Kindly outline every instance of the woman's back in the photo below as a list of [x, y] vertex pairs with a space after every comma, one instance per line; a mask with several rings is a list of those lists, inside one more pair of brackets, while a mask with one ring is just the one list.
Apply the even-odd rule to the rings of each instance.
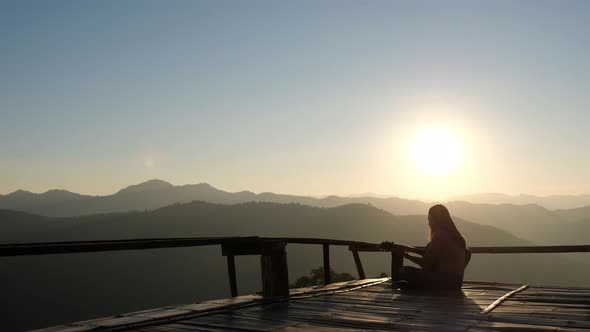
[[424, 258], [425, 260], [424, 268], [428, 273], [441, 278], [456, 282], [462, 282], [464, 271], [466, 264], [466, 250], [464, 246], [456, 241], [448, 234], [444, 232], [441, 232], [433, 237], [431, 242], [427, 247]]

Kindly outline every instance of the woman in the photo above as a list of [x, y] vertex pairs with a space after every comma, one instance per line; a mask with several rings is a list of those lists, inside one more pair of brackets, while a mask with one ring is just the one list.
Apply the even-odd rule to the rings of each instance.
[[418, 257], [405, 253], [406, 258], [420, 266], [422, 268], [408, 267], [404, 267], [401, 272], [398, 285], [402, 287], [418, 289], [461, 289], [463, 278], [464, 270], [470, 258], [470, 253], [466, 247], [466, 241], [456, 227], [447, 208], [440, 204], [432, 206], [429, 210], [428, 217], [430, 229], [430, 242], [422, 253], [419, 253], [424, 257]]

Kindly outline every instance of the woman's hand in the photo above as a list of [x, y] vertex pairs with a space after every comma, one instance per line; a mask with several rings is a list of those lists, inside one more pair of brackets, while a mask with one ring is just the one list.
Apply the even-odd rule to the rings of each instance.
[[394, 245], [394, 243], [389, 241], [385, 241], [380, 244], [380, 249], [383, 250], [392, 249]]

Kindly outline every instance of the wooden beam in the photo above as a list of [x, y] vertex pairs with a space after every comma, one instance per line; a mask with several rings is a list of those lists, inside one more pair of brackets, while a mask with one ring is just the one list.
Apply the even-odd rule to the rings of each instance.
[[498, 306], [504, 301], [513, 295], [524, 290], [528, 288], [529, 286], [530, 285], [526, 284], [516, 289], [507, 293], [495, 301], [486, 308], [481, 311], [481, 314], [486, 314], [490, 312]]
[[227, 258], [228, 275], [229, 279], [231, 296], [234, 297], [238, 296], [237, 283], [234, 255], [228, 255]]
[[360, 279], [366, 279], [365, 273], [361, 262], [360, 257], [357, 250], [352, 250], [352, 252], [357, 270], [359, 278]]
[[402, 268], [403, 268], [404, 252], [398, 249], [399, 250], [392, 250], [391, 253], [391, 275], [392, 281], [396, 281], [399, 280]]
[[349, 250], [356, 250], [359, 252], [390, 252], [393, 250], [401, 250], [404, 252], [410, 252], [420, 254], [424, 253], [424, 246], [420, 247], [408, 246], [395, 244], [389, 245], [391, 246], [384, 247], [379, 244], [368, 244], [356, 245], [349, 245]]
[[38, 255], [61, 254], [114, 251], [137, 250], [169, 248], [192, 247], [218, 245], [233, 241], [237, 239], [256, 239], [259, 237], [228, 237], [226, 238], [167, 238], [145, 239], [116, 240], [100, 241], [79, 241], [59, 242], [37, 243], [13, 244], [0, 244], [0, 257], [7, 256], [23, 256]]
[[286, 244], [283, 242], [278, 242], [274, 245], [275, 249], [273, 252], [267, 252], [261, 256], [262, 283], [263, 289], [263, 296], [267, 298], [289, 296], [289, 287], [288, 272], [287, 257], [285, 248]]
[[[529, 254], [548, 253], [577, 253], [590, 252], [590, 245], [557, 245], [555, 246], [497, 246], [475, 247], [469, 247], [468, 249], [474, 254], [512, 254], [525, 253]], [[356, 250], [359, 252], [388, 252], [390, 251], [385, 251], [375, 244], [376, 245], [363, 245], [359, 246], [355, 245], [349, 246], [349, 250]], [[421, 253], [425, 247], [421, 246], [415, 246], [417, 247], [409, 246], [399, 245], [395, 244], [393, 248], [398, 248], [406, 252]]]
[[324, 285], [330, 284], [332, 282], [331, 277], [330, 255], [329, 248], [329, 244], [324, 242], [323, 247], [323, 258], [324, 278]]
[[282, 240], [289, 244], [317, 244], [321, 245], [327, 243], [332, 246], [377, 246], [378, 244], [366, 242], [358, 241], [343, 240], [339, 240], [320, 238], [265, 238], [267, 239]]
[[504, 254], [527, 253], [563, 253], [586, 252], [590, 252], [590, 245], [561, 245], [557, 246], [522, 246], [500, 247], [469, 247], [470, 251], [475, 254]]
[[[278, 241], [297, 244], [322, 244], [326, 243], [330, 245], [349, 246], [350, 250], [354, 249], [359, 252], [374, 252], [383, 251], [379, 244], [355, 241], [308, 238], [271, 238], [249, 237], [227, 237], [225, 238], [161, 238], [101, 241], [80, 241], [37, 243], [11, 244], [0, 244], [0, 257], [56, 254], [113, 251], [136, 250], [167, 248], [192, 247], [229, 244], [251, 240]], [[590, 252], [590, 245], [563, 245], [561, 246], [523, 246], [501, 247], [470, 247], [471, 252], [475, 254], [497, 254], [520, 253], [557, 253]], [[396, 245], [394, 246], [408, 252], [420, 252], [425, 247], [415, 247]]]

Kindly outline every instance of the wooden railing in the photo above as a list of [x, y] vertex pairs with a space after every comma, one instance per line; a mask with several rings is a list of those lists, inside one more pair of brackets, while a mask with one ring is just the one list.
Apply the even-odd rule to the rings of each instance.
[[[330, 246], [347, 246], [353, 255], [359, 279], [367, 278], [358, 252], [386, 252], [391, 254], [391, 278], [396, 280], [403, 265], [404, 252], [421, 253], [425, 247], [416, 247], [393, 244], [381, 244], [365, 242], [314, 238], [279, 238], [257, 237], [225, 237], [221, 238], [179, 238], [141, 239], [98, 241], [83, 241], [13, 244], [0, 244], [0, 257], [80, 253], [189, 247], [221, 245], [222, 255], [226, 256], [230, 288], [232, 296], [238, 296], [237, 282], [234, 257], [242, 255], [261, 255], [263, 293], [264, 297], [289, 296], [288, 271], [286, 249], [286, 244], [297, 244], [322, 245], [323, 254], [324, 284], [331, 284], [330, 251]], [[590, 245], [565, 245], [563, 246], [526, 246], [492, 247], [469, 247], [472, 254], [559, 253], [590, 252]]]

